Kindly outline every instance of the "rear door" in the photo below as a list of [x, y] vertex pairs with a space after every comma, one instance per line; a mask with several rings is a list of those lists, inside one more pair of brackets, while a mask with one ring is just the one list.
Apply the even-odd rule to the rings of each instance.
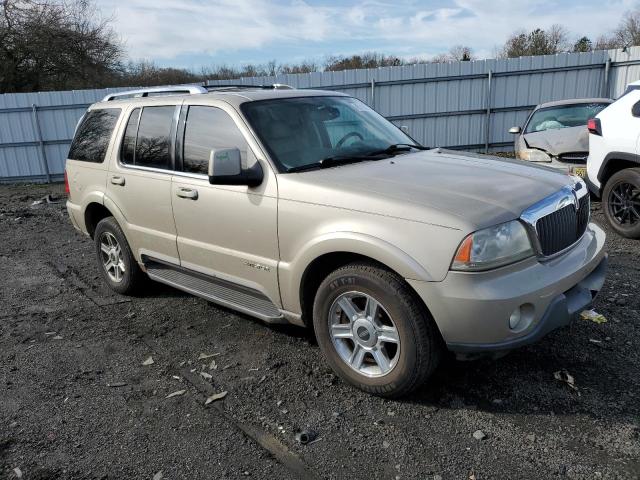
[[156, 103], [148, 105], [138, 106], [129, 110], [117, 160], [112, 162], [107, 181], [107, 196], [119, 208], [127, 223], [128, 240], [136, 257], [148, 256], [160, 259], [173, 264], [180, 264], [176, 242], [176, 231], [171, 202], [171, 178], [174, 167], [175, 133], [180, 104]]
[[[236, 112], [224, 102], [208, 105], [198, 105], [194, 99], [189, 106], [187, 100], [181, 114], [178, 140], [179, 164], [172, 183], [173, 210], [177, 229], [177, 241], [182, 267], [233, 282], [263, 292], [275, 305], [280, 305], [277, 277], [277, 267], [279, 255], [277, 235], [277, 188], [275, 175], [266, 161], [258, 159], [255, 153], [258, 147]], [[210, 151], [215, 148], [227, 148], [236, 147], [240, 149], [243, 165], [248, 166], [259, 160], [265, 176], [262, 184], [254, 189], [244, 186], [210, 185], [207, 174]]]

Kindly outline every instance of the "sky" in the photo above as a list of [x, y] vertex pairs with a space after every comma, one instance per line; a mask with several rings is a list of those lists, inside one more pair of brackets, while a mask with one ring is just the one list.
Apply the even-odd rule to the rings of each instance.
[[325, 57], [374, 51], [406, 58], [434, 56], [460, 44], [471, 46], [478, 58], [490, 58], [513, 31], [562, 24], [574, 38], [586, 35], [593, 39], [614, 29], [627, 11], [640, 6], [638, 0], [483, 0], [386, 1], [286, 0], [271, 1], [249, 0], [97, 0], [96, 4], [103, 17], [112, 17], [115, 30], [121, 36], [130, 58], [151, 60], [158, 65], [197, 69], [203, 66], [222, 65], [237, 66], [248, 63], [264, 63], [274, 59], [280, 63], [295, 63], [308, 58], [322, 63]]

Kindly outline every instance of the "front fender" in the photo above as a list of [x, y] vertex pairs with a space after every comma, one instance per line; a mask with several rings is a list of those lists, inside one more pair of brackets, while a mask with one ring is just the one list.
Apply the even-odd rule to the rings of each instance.
[[432, 275], [418, 262], [408, 254], [396, 246], [388, 242], [367, 234], [346, 231], [344, 232], [334, 232], [321, 235], [312, 239], [302, 247], [290, 262], [280, 262], [278, 270], [283, 306], [288, 312], [301, 313], [300, 296], [300, 286], [307, 267], [315, 260], [323, 255], [338, 252], [351, 253], [365, 256], [375, 260], [385, 265], [405, 278], [424, 281], [434, 281]]

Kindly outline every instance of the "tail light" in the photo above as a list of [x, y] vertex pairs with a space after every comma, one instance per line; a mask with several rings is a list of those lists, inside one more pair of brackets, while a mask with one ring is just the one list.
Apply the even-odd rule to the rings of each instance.
[[64, 183], [65, 193], [68, 197], [70, 193], [70, 189], [68, 179], [67, 171], [65, 169], [64, 174]]
[[593, 118], [588, 120], [587, 124], [587, 128], [590, 133], [596, 135], [602, 136], [602, 131], [600, 119], [596, 118]]

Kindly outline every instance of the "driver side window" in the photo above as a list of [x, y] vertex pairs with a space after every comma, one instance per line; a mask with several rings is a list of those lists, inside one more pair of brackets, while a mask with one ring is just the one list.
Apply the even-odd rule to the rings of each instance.
[[[336, 106], [340, 113], [335, 119], [327, 120], [323, 122], [331, 145], [333, 148], [346, 146], [372, 137], [371, 133], [366, 127], [358, 118], [351, 109], [343, 108]], [[338, 145], [341, 141], [343, 144]]]
[[184, 136], [183, 159], [183, 172], [207, 175], [208, 169], [208, 163], [211, 149], [236, 148], [240, 150], [242, 162], [246, 166], [248, 144], [233, 120], [226, 112], [216, 107], [204, 106], [190, 106], [187, 115]]

